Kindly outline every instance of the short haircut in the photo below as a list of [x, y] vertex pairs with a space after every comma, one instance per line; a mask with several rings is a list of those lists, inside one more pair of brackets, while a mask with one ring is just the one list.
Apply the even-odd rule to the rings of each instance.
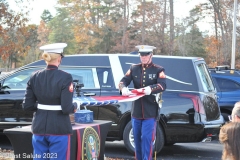
[[232, 111], [232, 114], [233, 116], [236, 115], [239, 117], [240, 117], [240, 101], [238, 102], [236, 102]]

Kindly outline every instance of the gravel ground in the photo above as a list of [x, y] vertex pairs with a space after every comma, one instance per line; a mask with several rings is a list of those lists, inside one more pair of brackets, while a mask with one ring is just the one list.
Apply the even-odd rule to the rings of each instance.
[[14, 160], [14, 154], [13, 150], [9, 150], [3, 149], [3, 151], [0, 147], [0, 160]]
[[[0, 160], [14, 160], [14, 154], [13, 150], [9, 150], [3, 149], [0, 148]], [[105, 160], [125, 160], [123, 159], [113, 158], [105, 157]]]

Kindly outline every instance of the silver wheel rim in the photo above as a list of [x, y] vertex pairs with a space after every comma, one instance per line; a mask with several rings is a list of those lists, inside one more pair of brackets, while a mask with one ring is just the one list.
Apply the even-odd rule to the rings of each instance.
[[133, 148], [135, 148], [134, 139], [133, 133], [133, 129], [131, 129], [129, 133], [129, 141]]
[[[129, 133], [129, 141], [132, 147], [135, 148], [134, 138], [133, 131], [133, 130], [132, 127]], [[156, 136], [155, 134], [155, 138], [153, 142], [153, 146], [155, 144]]]

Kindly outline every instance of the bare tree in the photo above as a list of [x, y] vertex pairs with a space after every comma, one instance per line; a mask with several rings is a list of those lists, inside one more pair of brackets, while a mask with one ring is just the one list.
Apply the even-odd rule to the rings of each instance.
[[127, 32], [126, 34], [128, 23], [128, 17], [129, 13], [127, 12], [129, 12], [128, 5], [128, 0], [124, 0], [123, 15], [124, 13], [123, 18], [123, 30], [122, 45], [122, 53], [126, 53], [127, 52], [126, 48], [127, 50], [126, 44], [127, 46], [126, 42], [127, 43], [126, 41], [127, 37]]
[[145, 15], [146, 17], [145, 13], [146, 7], [145, 9], [146, 5], [146, 1], [144, 0], [142, 2], [142, 14], [143, 18], [142, 25], [142, 31], [141, 29], [142, 33], [142, 44], [145, 44], [145, 22], [146, 24], [145, 19]]
[[217, 17], [219, 25], [221, 32], [222, 37], [223, 53], [224, 59], [226, 62], [227, 58], [229, 52], [227, 48], [226, 38], [224, 30], [224, 20], [222, 14], [221, 4], [220, 0], [209, 0], [213, 7], [216, 18]]
[[161, 32], [160, 36], [161, 34], [160, 44], [161, 48], [160, 46], [161, 52], [161, 53], [165, 53], [166, 51], [165, 46], [164, 48], [165, 44], [165, 38], [164, 37], [166, 24], [167, 10], [167, 0], [164, 0], [164, 8], [163, 17], [163, 21], [161, 25]]
[[169, 48], [170, 46], [169, 52], [170, 50], [170, 55], [173, 55], [174, 45], [174, 8], [173, 10], [174, 6], [173, 8], [174, 3], [173, 5], [173, 0], [168, 1], [170, 2], [170, 43]]

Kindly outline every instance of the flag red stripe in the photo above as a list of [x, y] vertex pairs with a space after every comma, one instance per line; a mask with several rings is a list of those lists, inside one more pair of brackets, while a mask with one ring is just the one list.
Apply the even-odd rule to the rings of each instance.
[[101, 101], [114, 100], [118, 100], [119, 102], [132, 101], [133, 101], [145, 95], [143, 94], [136, 94], [138, 95], [123, 96], [94, 96], [94, 99], [98, 100], [96, 101]]

